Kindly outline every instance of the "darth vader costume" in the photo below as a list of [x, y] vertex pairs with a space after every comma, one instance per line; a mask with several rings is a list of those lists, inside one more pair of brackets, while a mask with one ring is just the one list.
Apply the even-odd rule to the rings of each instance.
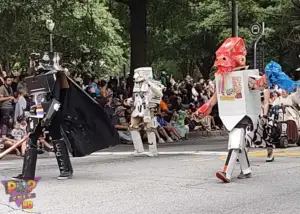
[[58, 163], [60, 174], [58, 179], [67, 179], [72, 177], [73, 171], [69, 155], [70, 152], [73, 157], [81, 157], [86, 156], [96, 151], [116, 145], [120, 143], [118, 134], [114, 127], [112, 126], [108, 117], [101, 106], [85, 92], [70, 78], [65, 74], [65, 70], [61, 66], [61, 54], [57, 53], [45, 53], [41, 54], [32, 54], [31, 59], [30, 68], [34, 75], [25, 79], [26, 86], [30, 95], [32, 96], [32, 103], [30, 113], [27, 113], [29, 124], [30, 133], [25, 154], [22, 173], [13, 179], [33, 179], [35, 175], [37, 156], [37, 141], [42, 135], [44, 131], [48, 131], [52, 139], [55, 155]]

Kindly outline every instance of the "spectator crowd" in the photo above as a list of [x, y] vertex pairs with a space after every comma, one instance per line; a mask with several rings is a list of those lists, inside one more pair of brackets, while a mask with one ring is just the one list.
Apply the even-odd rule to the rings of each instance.
[[[158, 127], [156, 131], [156, 136], [159, 143], [179, 141], [187, 139], [189, 131], [198, 130], [205, 130], [209, 131], [222, 129], [223, 126], [218, 115], [217, 106], [215, 106], [211, 114], [203, 118], [200, 118], [195, 114], [196, 110], [211, 98], [215, 91], [215, 86], [212, 80], [205, 80], [202, 78], [195, 82], [189, 75], [184, 79], [177, 81], [167, 76], [165, 72], [162, 72], [160, 79], [165, 88], [163, 92], [163, 97], [156, 115]], [[100, 80], [97, 78], [93, 78], [91, 82], [85, 86], [82, 76], [74, 74], [74, 79], [81, 87], [101, 104], [111, 119], [112, 123], [116, 127], [123, 142], [131, 144], [132, 141], [129, 130], [130, 117], [132, 109], [124, 104], [125, 99], [131, 96], [129, 87], [128, 86], [128, 79], [122, 78], [118, 79], [112, 77], [108, 80]], [[142, 132], [142, 136], [145, 141], [146, 139], [146, 134]]]
[[[26, 76], [20, 75], [15, 77], [6, 75], [6, 72], [2, 72], [0, 75], [0, 149], [4, 149], [8, 148], [25, 137], [27, 134], [27, 122], [25, 112], [30, 110], [30, 100], [24, 80]], [[50, 150], [48, 151], [53, 151], [53, 147], [46, 142], [46, 136], [40, 136], [39, 143], [39, 152], [42, 153], [44, 148]], [[25, 151], [26, 147], [26, 141], [20, 147], [15, 149], [16, 155], [20, 156], [24, 156]]]
[[[211, 98], [215, 91], [215, 85], [213, 81], [201, 78], [196, 81], [189, 76], [184, 79], [176, 81], [171, 77], [168, 77], [166, 73], [162, 72], [160, 79], [165, 88], [163, 91], [163, 97], [156, 115], [158, 126], [156, 130], [156, 135], [158, 143], [180, 141], [187, 140], [189, 131], [200, 130], [204, 130], [208, 131], [224, 129], [223, 125], [218, 115], [218, 105], [214, 106], [211, 114], [203, 118], [198, 117], [195, 111]], [[30, 99], [24, 82], [25, 76], [21, 75], [16, 77], [7, 76], [5, 72], [0, 73], [0, 115], [1, 113], [0, 127], [1, 149], [9, 147], [27, 135], [27, 123], [24, 111], [30, 111]], [[122, 142], [126, 144], [132, 144], [132, 140], [129, 128], [131, 112], [131, 107], [125, 105], [124, 101], [131, 96], [128, 81], [125, 77], [117, 79], [112, 77], [108, 80], [100, 79], [95, 77], [85, 82], [80, 74], [71, 75], [77, 84], [97, 101], [103, 107], [110, 118], [113, 126], [118, 130]], [[40, 154], [46, 150], [51, 152], [53, 149], [51, 145], [47, 143], [51, 140], [48, 136], [41, 136], [39, 140]], [[280, 89], [276, 88], [272, 91], [270, 102], [280, 95]], [[17, 155], [24, 155], [26, 143], [15, 150]], [[140, 134], [146, 142], [147, 138], [146, 132], [142, 130]]]

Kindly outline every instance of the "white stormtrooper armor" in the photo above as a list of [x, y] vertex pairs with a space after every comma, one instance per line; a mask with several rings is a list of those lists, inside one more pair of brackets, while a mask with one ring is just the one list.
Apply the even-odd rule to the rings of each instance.
[[131, 133], [135, 150], [134, 154], [144, 154], [144, 149], [141, 136], [139, 131], [142, 126], [146, 129], [149, 146], [149, 156], [157, 156], [157, 149], [155, 131], [158, 125], [156, 120], [155, 113], [159, 105], [163, 95], [162, 91], [164, 87], [159, 81], [153, 80], [153, 75], [151, 67], [143, 67], [134, 70], [134, 81], [133, 96], [125, 101], [125, 105], [129, 105], [133, 106], [133, 110], [131, 116], [131, 126], [130, 124]]

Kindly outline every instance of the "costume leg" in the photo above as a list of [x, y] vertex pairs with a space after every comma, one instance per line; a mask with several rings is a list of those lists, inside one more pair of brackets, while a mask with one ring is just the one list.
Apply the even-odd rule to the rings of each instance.
[[216, 173], [217, 178], [221, 179], [223, 182], [227, 183], [231, 181], [232, 172], [233, 172], [236, 161], [237, 161], [238, 155], [239, 150], [237, 149], [230, 149], [228, 152], [228, 153], [224, 167], [222, 172], [220, 172], [220, 171]]
[[247, 153], [246, 148], [245, 148], [241, 150], [239, 154], [239, 160], [241, 171], [240, 175], [238, 177], [239, 179], [248, 178], [251, 176], [251, 172], [252, 172], [250, 167], [250, 163], [248, 158], [248, 154]]
[[227, 182], [227, 183], [231, 181], [232, 174], [237, 159], [238, 157], [242, 168], [242, 171], [248, 174], [251, 173], [250, 165], [248, 159], [247, 154], [245, 151], [245, 132], [244, 128], [235, 128], [229, 133], [229, 137], [228, 150], [229, 150], [225, 164], [223, 171], [219, 172], [216, 173], [217, 178], [221, 179], [223, 182]]
[[138, 126], [142, 123], [142, 119], [137, 117], [138, 118], [131, 117], [131, 127], [132, 127], [130, 132], [132, 137], [134, 148], [135, 149], [134, 154], [142, 153], [144, 152], [144, 148], [141, 136], [139, 130]]
[[147, 132], [147, 136], [149, 145], [149, 151], [151, 156], [157, 156], [158, 154], [157, 145], [155, 133], [154, 131], [150, 131], [152, 132]]
[[153, 122], [149, 122], [148, 124], [147, 122], [147, 136], [149, 147], [150, 156], [157, 156], [158, 154], [157, 147], [157, 145], [155, 133], [156, 126], [155, 128]]
[[144, 148], [143, 144], [139, 130], [135, 129], [136, 130], [131, 130], [130, 132], [132, 137], [134, 148], [135, 149], [134, 154], [142, 153], [144, 152]]
[[61, 118], [60, 112], [58, 112], [54, 117], [50, 126], [49, 127], [49, 133], [53, 140], [52, 139], [55, 154], [59, 168], [60, 174], [61, 175], [57, 178], [60, 180], [72, 178], [73, 172], [73, 171], [68, 151], [66, 144], [63, 138], [62, 137], [60, 128]]
[[152, 118], [150, 122], [148, 122], [146, 126], [147, 136], [149, 147], [150, 156], [156, 156], [158, 155], [157, 144], [156, 139], [155, 132], [158, 126], [157, 122], [157, 118], [155, 117], [153, 109], [151, 109], [151, 118]]
[[73, 173], [73, 170], [68, 152], [68, 150], [65, 142], [64, 139], [60, 139], [58, 140], [53, 140], [52, 143], [53, 141], [54, 150], [57, 161], [59, 167], [60, 175], [58, 178], [59, 180], [71, 178]]
[[36, 166], [37, 160], [37, 141], [33, 142], [30, 138], [29, 141], [27, 143], [27, 150], [26, 148], [23, 164], [23, 168], [22, 172], [23, 178], [28, 179], [34, 179], [35, 177]]
[[35, 174], [37, 158], [37, 153], [38, 155], [37, 148], [37, 143], [38, 137], [41, 133], [41, 129], [40, 125], [38, 125], [35, 131], [31, 134], [27, 143], [27, 148], [26, 148], [24, 157], [23, 164], [22, 174], [19, 175], [15, 177], [12, 178], [16, 180], [29, 179], [33, 179], [35, 178]]

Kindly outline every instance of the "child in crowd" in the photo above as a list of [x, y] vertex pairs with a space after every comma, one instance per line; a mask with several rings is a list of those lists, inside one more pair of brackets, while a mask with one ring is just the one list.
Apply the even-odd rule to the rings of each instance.
[[[26, 117], [24, 116], [19, 116], [16, 121], [13, 129], [11, 132], [10, 136], [6, 135], [2, 135], [2, 139], [4, 140], [4, 146], [9, 147], [13, 146], [13, 145], [19, 141], [21, 141], [27, 134], [27, 126]], [[19, 149], [20, 148], [16, 148], [16, 155], [20, 156], [24, 156], [26, 147], [26, 142], [24, 142], [21, 146], [21, 153]]]
[[5, 142], [4, 138], [7, 134], [8, 130], [8, 126], [4, 124], [1, 124], [0, 127], [0, 137], [1, 135], [0, 144], [0, 150], [3, 150], [5, 147], [4, 140]]
[[186, 136], [188, 136], [189, 130], [189, 126], [187, 125], [185, 125], [185, 120], [188, 116], [187, 112], [183, 110], [179, 110], [178, 113], [174, 113], [170, 123], [171, 123], [172, 126], [175, 127], [180, 134], [181, 138], [185, 139], [189, 138]]
[[49, 138], [47, 138], [47, 134], [49, 133], [45, 132], [44, 132], [43, 136], [41, 136], [38, 140], [38, 144], [40, 148], [39, 151], [39, 153], [44, 153], [44, 149], [47, 149], [47, 151], [52, 152], [54, 152], [54, 150], [53, 146], [50, 145], [47, 141], [47, 140], [51, 140], [50, 136]]
[[[158, 131], [164, 135], [164, 132], [161, 130], [165, 130], [168, 134], [169, 133], [172, 139], [176, 141], [182, 139], [182, 138], [176, 129], [177, 128], [172, 127], [169, 123], [167, 123], [163, 117], [162, 118], [161, 114], [157, 114], [157, 121], [159, 126]], [[167, 141], [170, 141], [169, 137], [168, 139], [167, 137]]]

